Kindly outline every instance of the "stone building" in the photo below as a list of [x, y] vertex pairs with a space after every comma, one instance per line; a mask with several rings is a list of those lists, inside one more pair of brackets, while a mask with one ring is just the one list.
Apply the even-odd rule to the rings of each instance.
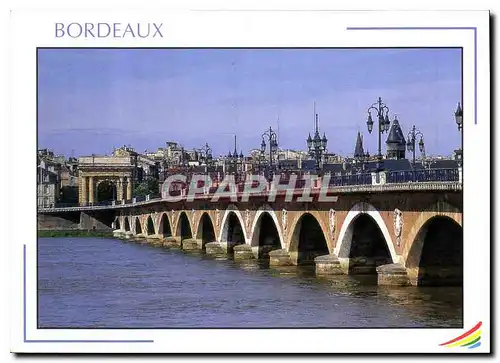
[[60, 184], [60, 179], [58, 171], [58, 165], [46, 158], [49, 155], [45, 154], [43, 157], [38, 156], [37, 175], [37, 207], [43, 208], [54, 207], [58, 201]]
[[185, 157], [184, 152], [184, 148], [181, 146], [176, 142], [175, 142], [170, 141], [166, 143], [165, 154], [165, 159], [168, 165], [171, 166], [179, 166], [183, 164]]
[[133, 188], [137, 173], [137, 154], [128, 150], [127, 154], [119, 151], [112, 156], [92, 156], [80, 157], [78, 160], [78, 166], [79, 204], [84, 205], [93, 204], [104, 201], [115, 200], [120, 202], [124, 199], [128, 200], [132, 199]]
[[40, 149], [37, 153], [37, 205], [40, 207], [51, 207], [56, 205], [56, 203], [71, 204], [76, 204], [78, 200], [78, 179], [77, 175], [78, 161], [75, 157], [70, 157], [67, 161], [64, 155], [54, 155], [53, 151], [46, 149]]

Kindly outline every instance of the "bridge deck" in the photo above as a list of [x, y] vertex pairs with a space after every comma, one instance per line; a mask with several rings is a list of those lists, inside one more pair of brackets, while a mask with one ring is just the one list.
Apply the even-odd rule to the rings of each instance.
[[[346, 186], [330, 187], [325, 191], [330, 195], [349, 193], [380, 193], [422, 191], [443, 191], [458, 192], [462, 191], [462, 182], [451, 181], [453, 182], [423, 182], [395, 183], [380, 185], [368, 185]], [[168, 199], [157, 198], [153, 198], [148, 200], [132, 202], [122, 204], [115, 203], [111, 203], [103, 205], [81, 206], [42, 208], [37, 209], [39, 213], [55, 213], [75, 211], [105, 210], [110, 209], [122, 209], [159, 203], [163, 202], [168, 203]], [[253, 193], [238, 192], [234, 194], [239, 198], [247, 195], [251, 198], [261, 197], [265, 197], [269, 195], [269, 191]], [[196, 194], [196, 200], [208, 200], [213, 198], [214, 194]], [[318, 188], [312, 188], [310, 194], [311, 196], [318, 195], [322, 189]], [[290, 190], [280, 190], [274, 193], [278, 196], [284, 196]], [[303, 189], [297, 189], [293, 195], [302, 195], [304, 191]], [[186, 200], [187, 195], [176, 197], [176, 201]]]

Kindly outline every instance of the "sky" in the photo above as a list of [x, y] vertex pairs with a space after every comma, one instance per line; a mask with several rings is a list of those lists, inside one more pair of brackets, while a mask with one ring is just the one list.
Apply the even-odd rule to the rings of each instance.
[[[237, 135], [238, 147], [244, 154], [260, 146], [262, 134], [271, 126], [279, 135], [280, 148], [305, 150], [308, 133], [314, 131], [314, 103], [319, 117], [320, 132], [327, 135], [329, 152], [352, 156], [358, 131], [362, 132], [365, 148], [372, 154], [377, 153], [378, 139], [376, 132], [368, 133], [366, 124], [368, 107], [380, 97], [389, 108], [390, 120], [397, 116], [406, 138], [413, 124], [423, 133], [427, 155], [449, 155], [460, 146], [460, 136], [454, 118], [454, 112], [461, 97], [461, 49], [40, 49], [38, 55], [38, 148], [47, 148], [65, 156], [101, 155], [110, 154], [116, 146], [130, 145], [139, 152], [156, 150], [168, 141], [176, 141], [187, 149], [200, 148], [208, 142], [216, 156], [234, 150], [234, 135]], [[382, 134], [384, 153], [387, 134]]]

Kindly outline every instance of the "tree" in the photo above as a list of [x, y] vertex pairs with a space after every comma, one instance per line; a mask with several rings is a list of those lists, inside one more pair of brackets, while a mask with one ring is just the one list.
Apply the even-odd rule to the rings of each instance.
[[155, 194], [159, 193], [159, 184], [158, 179], [151, 177], [149, 177], [145, 179], [140, 183], [136, 184], [135, 188], [134, 189], [134, 196], [137, 197], [143, 197], [147, 195]]

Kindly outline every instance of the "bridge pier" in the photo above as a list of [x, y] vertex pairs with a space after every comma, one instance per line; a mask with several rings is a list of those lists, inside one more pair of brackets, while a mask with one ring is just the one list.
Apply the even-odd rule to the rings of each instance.
[[147, 235], [146, 239], [151, 245], [158, 246], [162, 246], [163, 244], [163, 236], [159, 234], [157, 234]]
[[182, 240], [182, 249], [186, 251], [191, 251], [200, 249], [199, 246], [199, 242], [197, 239], [193, 238], [188, 238], [190, 239], [186, 239]]
[[205, 244], [205, 248], [207, 256], [208, 255], [218, 256], [227, 255], [228, 253], [228, 243], [226, 242], [211, 242]]
[[254, 255], [258, 258], [263, 259], [268, 259], [269, 257], [270, 252], [276, 249], [276, 247], [271, 245], [263, 245], [265, 246], [260, 246], [256, 248], [255, 247], [255, 251]]
[[320, 276], [331, 275], [337, 275], [346, 274], [337, 255], [333, 254], [319, 256], [314, 259], [315, 265], [315, 269], [316, 275], [322, 275]]
[[279, 250], [274, 250], [270, 252], [269, 253], [269, 265], [272, 266], [293, 266], [293, 264], [291, 258], [290, 253], [284, 249], [277, 249]]
[[249, 244], [240, 244], [242, 245], [238, 245], [233, 248], [234, 254], [234, 259], [237, 260], [248, 260], [255, 259], [255, 257], [253, 249]]
[[410, 285], [410, 280], [406, 268], [402, 264], [397, 263], [393, 264], [389, 264], [378, 266], [376, 269], [378, 276], [378, 285], [385, 286], [405, 286]]
[[343, 258], [339, 258], [341, 268], [344, 274], [355, 275], [375, 275], [377, 272], [377, 266], [381, 266], [381, 262], [380, 258], [376, 257], [356, 256], [358, 257]]
[[427, 266], [407, 268], [406, 270], [409, 277], [410, 284], [416, 286], [458, 286], [462, 285], [463, 277], [463, 271], [462, 266], [455, 266], [437, 265], [435, 266]]
[[169, 248], [180, 248], [181, 246], [181, 237], [177, 237], [169, 236], [170, 237], [165, 237], [163, 240], [163, 246]]
[[113, 231], [113, 237], [118, 238], [123, 238], [125, 232], [121, 230], [118, 229]]

